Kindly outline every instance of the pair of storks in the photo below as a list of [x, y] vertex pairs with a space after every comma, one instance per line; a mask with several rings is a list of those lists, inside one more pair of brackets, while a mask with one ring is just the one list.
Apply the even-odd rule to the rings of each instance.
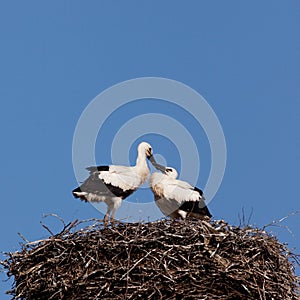
[[150, 174], [146, 159], [149, 159], [153, 166], [160, 171], [152, 174], [150, 180], [150, 186], [153, 192], [155, 199], [157, 205], [164, 215], [168, 216], [173, 219], [185, 219], [188, 217], [203, 219], [210, 218], [211, 214], [205, 204], [202, 190], [192, 186], [188, 183], [177, 179], [178, 173], [174, 168], [162, 166], [155, 161], [151, 145], [145, 142], [138, 144], [138, 154], [135, 166], [119, 166], [115, 165], [88, 167], [87, 169], [90, 173], [89, 177], [78, 187], [72, 191], [75, 198], [79, 198], [88, 202], [105, 202], [107, 205], [107, 211], [104, 217], [104, 222], [107, 223], [110, 215], [110, 221], [113, 223], [116, 211], [120, 206], [123, 200], [135, 191], [142, 184], [146, 181]]

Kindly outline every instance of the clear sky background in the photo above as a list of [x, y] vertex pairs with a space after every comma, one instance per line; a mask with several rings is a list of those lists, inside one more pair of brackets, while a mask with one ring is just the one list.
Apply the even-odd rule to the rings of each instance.
[[[122, 81], [145, 76], [165, 77], [182, 82], [203, 95], [219, 118], [226, 138], [228, 157], [226, 172], [221, 187], [209, 207], [215, 219], [223, 219], [232, 224], [239, 225], [243, 209], [247, 220], [251, 215], [250, 224], [261, 227], [300, 209], [299, 199], [300, 139], [300, 1], [237, 1], [122, 1], [0, 1], [0, 40], [1, 162], [0, 251], [15, 251], [19, 249], [19, 231], [30, 241], [46, 237], [48, 233], [40, 226], [40, 221], [46, 222], [56, 233], [62, 226], [55, 220], [43, 219], [43, 214], [56, 213], [66, 221], [102, 217], [93, 206], [74, 200], [70, 192], [77, 184], [72, 165], [72, 139], [78, 119], [89, 102], [102, 91]], [[175, 107], [165, 107], [158, 103], [147, 101], [119, 109], [104, 126], [97, 142], [97, 163], [110, 164], [111, 132], [115, 132], [129, 119], [147, 112], [163, 113], [178, 120], [189, 129], [201, 151], [201, 175], [196, 186], [203, 187], [209, 171], [209, 147], [201, 128]], [[137, 138], [130, 151], [130, 163], [135, 161], [135, 147], [139, 141], [145, 139], [151, 142], [155, 152], [160, 153], [170, 165], [180, 168], [178, 161], [180, 154], [171, 140], [154, 135]], [[268, 228], [283, 242], [300, 254], [299, 214], [281, 223], [282, 227]], [[152, 200], [150, 190], [142, 189], [129, 200], [143, 199]], [[10, 288], [11, 282], [0, 282], [1, 299], [9, 299], [2, 293]]]

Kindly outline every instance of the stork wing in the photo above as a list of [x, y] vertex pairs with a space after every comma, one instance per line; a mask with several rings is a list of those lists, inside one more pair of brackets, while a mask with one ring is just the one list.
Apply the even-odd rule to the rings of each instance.
[[102, 179], [99, 177], [99, 173], [98, 171], [93, 173], [85, 180], [81, 186], [73, 190], [73, 195], [85, 199], [85, 194], [79, 195], [75, 193], [82, 193], [80, 192], [87, 193], [93, 195], [99, 200], [96, 201], [104, 201], [99, 199], [97, 196], [104, 197], [113, 197], [115, 196], [124, 199], [134, 192], [137, 188], [132, 188], [124, 189], [111, 183], [107, 183]]
[[203, 200], [203, 199], [199, 192], [195, 190], [194, 189], [194, 188], [187, 183], [188, 186], [180, 184], [177, 184], [177, 181], [174, 181], [174, 183], [171, 183], [164, 186], [164, 194], [165, 198], [173, 199], [179, 203], [180, 204], [182, 204], [187, 201], [194, 201], [192, 202]]
[[82, 193], [80, 192], [86, 193], [90, 193], [95, 194], [101, 196], [113, 196], [113, 194], [110, 190], [108, 186], [99, 178], [97, 172], [94, 172], [84, 181], [82, 185], [81, 185], [77, 188], [73, 190], [73, 193]]
[[113, 165], [108, 166], [91, 166], [86, 168], [90, 173], [90, 175], [95, 174], [106, 184], [109, 184], [116, 187], [120, 188], [125, 191], [128, 190], [135, 190], [143, 183], [139, 175], [138, 176], [133, 167]]

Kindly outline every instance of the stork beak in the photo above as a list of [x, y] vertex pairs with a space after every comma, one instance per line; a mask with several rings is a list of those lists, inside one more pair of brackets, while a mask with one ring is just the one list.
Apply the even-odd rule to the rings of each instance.
[[152, 158], [153, 152], [152, 154], [152, 149], [151, 148], [147, 150], [146, 155], [149, 160], [151, 156]]
[[164, 173], [165, 173], [166, 169], [165, 167], [157, 163], [154, 158], [153, 155], [149, 157], [149, 159], [152, 165], [158, 170]]

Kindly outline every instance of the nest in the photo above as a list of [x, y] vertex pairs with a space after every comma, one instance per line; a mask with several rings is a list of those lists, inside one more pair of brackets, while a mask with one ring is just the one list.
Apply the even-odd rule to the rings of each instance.
[[297, 256], [293, 254], [273, 236], [260, 229], [247, 227], [243, 228], [229, 225], [223, 221], [214, 221], [210, 222], [196, 220], [178, 222], [164, 220], [151, 223], [120, 224], [116, 226], [105, 227], [99, 222], [79, 228], [77, 221], [65, 226], [61, 232], [46, 239], [23, 244], [21, 252], [7, 253], [8, 258], [0, 263], [8, 270], [7, 275], [14, 278], [13, 290], [7, 292], [17, 299], [162, 299], [299, 299], [299, 279], [294, 272], [294, 265], [297, 261]]

